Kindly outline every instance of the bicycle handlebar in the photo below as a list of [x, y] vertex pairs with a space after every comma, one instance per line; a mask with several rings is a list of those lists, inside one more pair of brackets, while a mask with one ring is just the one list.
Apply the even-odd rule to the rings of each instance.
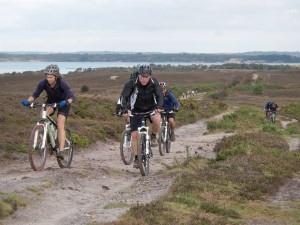
[[172, 110], [170, 111], [162, 111], [161, 114], [165, 115], [170, 114], [174, 114], [176, 112]]
[[155, 110], [151, 110], [151, 111], [140, 113], [132, 113], [134, 112], [130, 113], [134, 116], [141, 116], [145, 117], [154, 115], [155, 114]]
[[58, 103], [53, 103], [49, 104], [43, 103], [38, 103], [32, 102], [34, 103], [31, 103], [29, 107], [32, 108], [44, 107], [48, 107], [48, 106], [53, 108], [57, 108], [58, 107]]

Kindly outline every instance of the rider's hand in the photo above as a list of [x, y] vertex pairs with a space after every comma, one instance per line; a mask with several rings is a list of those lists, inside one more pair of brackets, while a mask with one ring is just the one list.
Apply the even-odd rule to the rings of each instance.
[[23, 99], [21, 102], [22, 105], [27, 107], [30, 106], [31, 103], [26, 99]]
[[68, 103], [66, 100], [63, 100], [59, 102], [59, 107], [62, 109], [67, 107]]
[[116, 111], [116, 115], [121, 116], [122, 114], [122, 108], [120, 104], [117, 104], [116, 109], [115, 113]]
[[160, 113], [164, 110], [162, 108], [158, 107], [155, 109], [156, 114], [157, 113]]

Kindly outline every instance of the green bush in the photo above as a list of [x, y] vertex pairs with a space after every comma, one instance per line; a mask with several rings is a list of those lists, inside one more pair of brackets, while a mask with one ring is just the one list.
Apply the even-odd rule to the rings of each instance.
[[89, 145], [89, 141], [88, 137], [81, 135], [80, 135], [76, 133], [72, 133], [72, 136], [74, 144], [75, 145], [79, 147], [87, 147]]
[[86, 85], [82, 85], [80, 90], [81, 90], [82, 93], [87, 92], [89, 91], [89, 87]]
[[255, 83], [253, 86], [252, 90], [253, 94], [258, 95], [259, 95], [263, 94], [264, 86], [260, 83]]
[[300, 121], [300, 103], [292, 103], [288, 105], [283, 107], [280, 109], [280, 113], [282, 113], [282, 114], [290, 117], [293, 118], [298, 119], [296, 120]]

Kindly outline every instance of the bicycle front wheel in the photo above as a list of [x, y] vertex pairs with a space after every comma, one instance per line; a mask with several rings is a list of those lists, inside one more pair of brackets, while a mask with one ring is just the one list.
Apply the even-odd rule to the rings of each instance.
[[165, 155], [166, 151], [166, 138], [167, 140], [166, 133], [166, 128], [165, 126], [161, 126], [161, 128], [159, 134], [158, 142], [159, 148], [159, 152], [161, 156]]
[[130, 165], [132, 163], [134, 156], [131, 145], [131, 132], [129, 131], [124, 130], [122, 134], [122, 138], [120, 144], [120, 155], [122, 160], [125, 165]]
[[147, 176], [149, 173], [149, 168], [150, 164], [149, 155], [146, 155], [146, 135], [144, 134], [139, 134], [138, 139], [138, 161], [140, 172], [142, 176]]
[[45, 135], [45, 126], [41, 124], [39, 124], [34, 127], [31, 134], [30, 141], [30, 146], [28, 154], [31, 167], [33, 170], [38, 171], [43, 170], [46, 161], [47, 151], [47, 141]]
[[66, 129], [66, 137], [65, 142], [64, 149], [61, 153], [61, 156], [63, 157], [57, 157], [57, 161], [60, 168], [69, 168], [71, 165], [73, 157], [73, 149], [74, 151], [73, 141], [72, 137], [71, 132], [70, 130]]
[[166, 140], [166, 144], [165, 142], [166, 148], [166, 152], [169, 153], [170, 153], [171, 149], [171, 130], [169, 126], [168, 125], [168, 130]]

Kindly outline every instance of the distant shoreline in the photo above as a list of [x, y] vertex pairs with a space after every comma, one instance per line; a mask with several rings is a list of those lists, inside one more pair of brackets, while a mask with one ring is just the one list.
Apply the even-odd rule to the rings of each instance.
[[[57, 64], [60, 68], [62, 74], [66, 74], [76, 72], [89, 72], [97, 70], [106, 69], [128, 69], [132, 70], [135, 65], [146, 63], [144, 62], [51, 62], [31, 61], [27, 62], [21, 61], [14, 61], [10, 62], [0, 62], [0, 75], [11, 75], [22, 74], [28, 72], [33, 73], [41, 71], [49, 64]], [[277, 70], [300, 69], [300, 63], [220, 63], [222, 62], [214, 63], [192, 62], [191, 63], [183, 62], [168, 62], [164, 63], [156, 62], [151, 65], [156, 69], [165, 70], [195, 70], [218, 69], [239, 69], [262, 70]]]

